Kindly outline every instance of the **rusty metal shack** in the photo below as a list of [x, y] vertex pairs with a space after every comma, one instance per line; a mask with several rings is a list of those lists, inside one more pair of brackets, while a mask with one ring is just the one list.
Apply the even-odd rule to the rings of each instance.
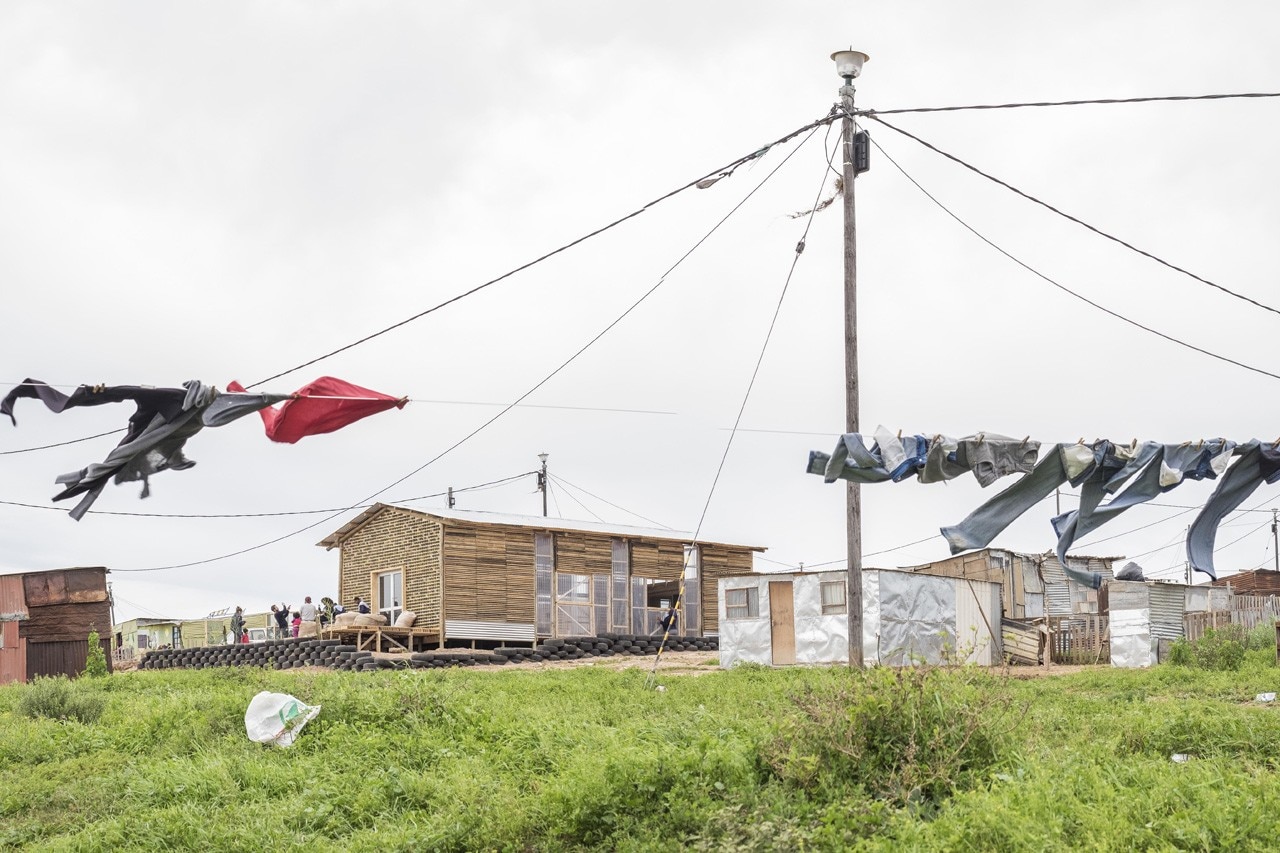
[[106, 581], [107, 569], [102, 566], [0, 575], [0, 683], [31, 680], [39, 676], [78, 675], [84, 672], [88, 653], [87, 638], [91, 630], [97, 630], [109, 668], [111, 664], [111, 606]]
[[718, 634], [717, 578], [752, 572], [755, 546], [693, 541], [692, 534], [593, 522], [459, 510], [419, 510], [377, 503], [318, 544], [339, 551], [339, 602], [349, 609], [359, 595], [393, 624], [405, 609], [416, 614], [413, 629], [430, 645], [469, 643], [530, 643], [553, 637], [596, 636], [604, 633], [653, 634], [675, 597], [683, 567], [689, 565], [684, 600], [679, 602], [678, 634], [697, 636]]

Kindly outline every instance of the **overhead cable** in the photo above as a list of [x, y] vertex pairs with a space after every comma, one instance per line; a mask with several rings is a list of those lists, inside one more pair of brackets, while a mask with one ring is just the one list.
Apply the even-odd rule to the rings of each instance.
[[667, 278], [773, 177], [804, 145], [815, 133], [820, 122], [814, 125], [804, 140], [787, 154], [783, 159], [665, 272], [654, 285], [647, 290], [618, 316], [559, 365], [510, 404], [438, 454], [388, 485], [341, 511], [333, 514], [304, 527], [263, 542], [227, 553], [204, 559], [169, 565], [134, 569], [112, 569], [117, 572], [145, 572], [174, 570], [217, 562], [267, 547], [310, 530], [368, 502], [412, 477], [463, 445], [502, 417], [538, 390], [572, 363], [634, 311], [664, 284]]
[[[308, 510], [261, 512], [251, 513], [159, 513], [95, 510], [89, 510], [89, 514], [109, 516], [151, 518], [202, 519], [230, 519], [259, 518], [340, 513], [353, 509], [367, 509], [372, 504], [363, 504], [355, 507], [314, 509]], [[485, 483], [415, 497], [390, 500], [391, 503], [399, 504], [408, 503], [472, 491], [484, 490], [508, 483], [537, 473], [529, 471]], [[59, 507], [4, 500], [0, 500], [0, 505], [60, 512], [66, 512]]]
[[422, 311], [324, 354], [246, 386], [252, 388], [319, 362], [369, 341], [459, 301], [536, 265], [640, 215], [658, 204], [711, 179], [727, 176], [742, 165], [760, 157], [776, 146], [786, 143], [806, 132], [831, 123], [838, 117], [833, 111], [824, 118], [811, 122], [787, 134], [772, 142], [686, 183], [654, 199], [629, 213], [610, 222], [536, 258]]
[[992, 241], [960, 217], [927, 190], [898, 164], [872, 136], [871, 142], [886, 159], [928, 198], [959, 224], [993, 249], [1047, 283], [1067, 294], [1123, 322], [1177, 345], [1217, 360], [1275, 379], [1280, 379], [1280, 374], [1247, 364], [1232, 358], [1221, 355], [1145, 325], [1100, 304], [1056, 281], [1015, 256]]
[[1100, 229], [1000, 179], [912, 134], [885, 121], [877, 116], [870, 116], [882, 125], [908, 138], [996, 184], [1100, 236], [1170, 269], [1183, 274], [1194, 280], [1254, 306], [1279, 315], [1280, 310], [1243, 294], [1234, 291], [1164, 259]]
[[1155, 96], [1124, 98], [1091, 99], [993, 104], [965, 105], [934, 107], [905, 108], [882, 110], [869, 109], [856, 111], [856, 115], [870, 117], [891, 114], [946, 112], [980, 110], [992, 110], [1093, 105], [1113, 105], [1158, 102], [1203, 101], [1237, 99], [1251, 99], [1280, 97], [1280, 93], [1229, 93], [1218, 94], [1179, 96]]
[[[796, 268], [806, 246], [807, 237], [818, 209], [827, 178], [826, 172], [831, 166], [830, 153], [824, 167], [822, 178], [813, 204], [807, 213], [805, 227], [797, 244], [755, 364], [744, 394], [731, 432], [726, 443], [693, 534], [692, 546], [698, 544], [701, 530], [731, 449], [735, 436], [756, 381]], [[650, 683], [654, 679], [672, 627], [669, 621], [663, 631], [652, 668], [647, 679]], [[684, 600], [685, 588], [688, 577], [688, 562], [682, 566], [678, 589], [675, 600]]]
[[667, 530], [672, 530], [669, 526], [649, 518], [605, 499], [589, 491], [566, 480], [562, 476], [556, 475], [548, 474], [549, 477], [553, 477], [561, 485], [583, 493], [597, 500], [623, 512]]

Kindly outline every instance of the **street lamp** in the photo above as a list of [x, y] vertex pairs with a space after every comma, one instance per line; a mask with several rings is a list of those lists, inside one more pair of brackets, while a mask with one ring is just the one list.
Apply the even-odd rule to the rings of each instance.
[[[869, 60], [867, 54], [850, 49], [831, 54], [837, 73], [845, 81], [839, 92], [843, 112], [842, 125], [842, 188], [844, 223], [844, 302], [846, 433], [859, 433], [859, 383], [857, 341], [857, 298], [856, 227], [854, 182], [859, 170], [859, 159], [856, 155], [853, 80], [861, 74], [864, 63]], [[861, 499], [859, 483], [848, 482], [846, 492], [847, 565], [846, 598], [849, 667], [863, 667], [863, 641]]]
[[831, 54], [831, 59], [836, 63], [837, 74], [850, 83], [852, 79], [860, 76], [865, 62], [869, 61], [869, 56], [862, 52], [850, 49], [835, 52]]

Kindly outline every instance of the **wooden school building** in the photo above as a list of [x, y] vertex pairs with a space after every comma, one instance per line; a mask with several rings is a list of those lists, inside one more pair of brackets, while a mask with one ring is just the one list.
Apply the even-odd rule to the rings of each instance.
[[415, 613], [414, 632], [434, 645], [480, 642], [529, 643], [555, 637], [657, 633], [660, 621], [676, 597], [682, 570], [688, 565], [685, 596], [678, 604], [677, 633], [693, 637], [718, 634], [717, 579], [752, 572], [754, 554], [764, 547], [712, 542], [692, 543], [692, 535], [675, 531], [475, 511], [421, 510], [378, 503], [317, 544], [328, 549], [339, 549], [339, 602], [349, 609], [358, 595], [394, 624], [404, 610]]

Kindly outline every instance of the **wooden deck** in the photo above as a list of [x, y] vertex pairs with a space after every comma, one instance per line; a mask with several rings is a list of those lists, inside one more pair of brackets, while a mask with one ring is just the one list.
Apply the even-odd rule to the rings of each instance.
[[409, 652], [427, 650], [439, 644], [439, 631], [424, 629], [393, 626], [347, 626], [327, 626], [322, 632], [323, 638], [336, 639], [355, 645], [359, 651]]

